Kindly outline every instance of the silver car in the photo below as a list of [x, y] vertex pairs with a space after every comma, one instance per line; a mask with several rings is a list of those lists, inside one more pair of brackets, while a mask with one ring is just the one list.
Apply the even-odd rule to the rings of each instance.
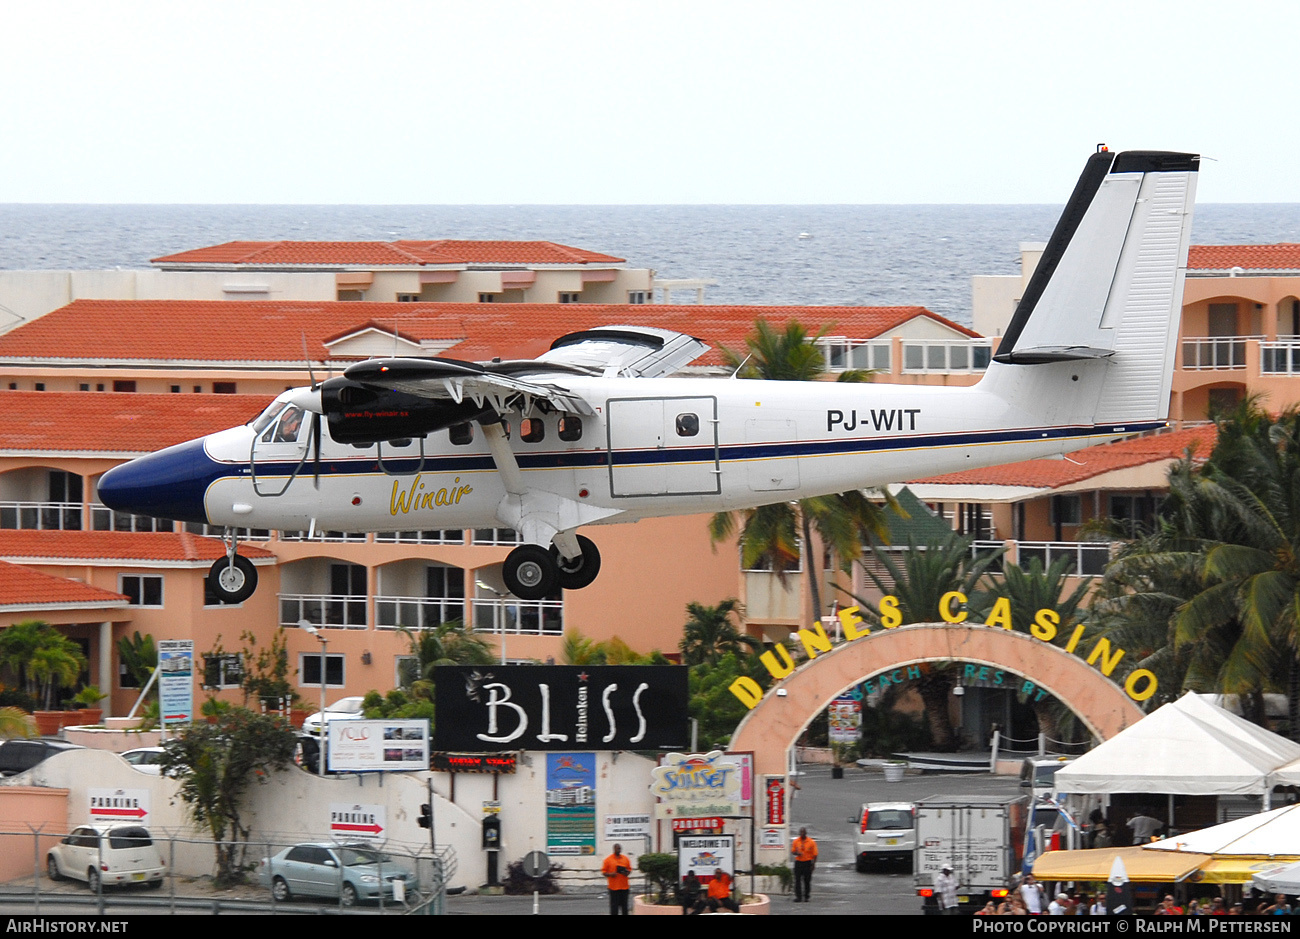
[[160, 849], [153, 841], [148, 829], [137, 824], [109, 824], [82, 825], [48, 851], [47, 858], [47, 873], [51, 880], [70, 878], [86, 881], [89, 888], [97, 893], [102, 886], [134, 883], [144, 883], [156, 888], [162, 885], [167, 868]]
[[257, 870], [258, 884], [270, 889], [274, 900], [281, 902], [302, 896], [324, 897], [340, 901], [343, 906], [350, 907], [361, 901], [393, 900], [397, 891], [407, 898], [419, 887], [415, 873], [392, 857], [365, 844], [304, 843], [287, 848], [272, 857], [262, 859]]
[[856, 869], [863, 873], [872, 860], [905, 860], [910, 864], [916, 844], [914, 808], [911, 803], [901, 802], [864, 803], [856, 822], [858, 829], [855, 839]]

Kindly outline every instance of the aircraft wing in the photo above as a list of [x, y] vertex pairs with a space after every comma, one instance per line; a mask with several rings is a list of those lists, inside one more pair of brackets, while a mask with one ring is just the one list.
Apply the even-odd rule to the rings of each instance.
[[499, 413], [517, 409], [527, 413], [536, 401], [544, 401], [558, 411], [590, 416], [595, 411], [582, 397], [551, 381], [520, 378], [474, 363], [434, 357], [430, 358], [390, 358], [369, 360], [349, 367], [344, 373], [345, 377], [360, 384], [382, 390], [391, 390], [429, 399], [449, 400], [458, 404], [468, 399], [479, 405], [489, 404]]
[[671, 374], [693, 361], [711, 348], [700, 340], [677, 332], [649, 327], [615, 325], [568, 334], [556, 340], [548, 351], [538, 358], [536, 362], [571, 365], [607, 374], [614, 368], [614, 374], [627, 377], [657, 377]]

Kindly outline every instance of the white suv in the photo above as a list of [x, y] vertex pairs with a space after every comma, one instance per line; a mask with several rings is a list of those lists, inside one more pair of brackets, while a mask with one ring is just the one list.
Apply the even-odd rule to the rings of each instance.
[[147, 828], [137, 824], [106, 823], [81, 826], [49, 850], [47, 857], [47, 872], [51, 880], [60, 880], [66, 877], [85, 881], [92, 891], [98, 892], [101, 886], [131, 883], [146, 883], [153, 887], [161, 887], [166, 873], [166, 864], [159, 847], [155, 845]]
[[879, 802], [863, 804], [859, 817], [855, 821], [858, 829], [855, 839], [855, 851], [856, 867], [859, 872], [865, 872], [871, 860], [906, 860], [910, 865], [916, 844], [914, 806], [909, 802]]

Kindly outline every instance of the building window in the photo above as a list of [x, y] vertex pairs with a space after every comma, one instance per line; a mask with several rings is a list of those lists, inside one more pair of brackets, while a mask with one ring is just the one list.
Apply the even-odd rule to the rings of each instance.
[[340, 289], [337, 293], [337, 299], [340, 301], [350, 301], [354, 302], [364, 300], [364, 291], [349, 289]]
[[192, 388], [192, 392], [196, 394], [202, 393], [203, 389], [201, 385], [193, 385]]
[[1079, 495], [1061, 495], [1051, 497], [1050, 508], [1050, 523], [1054, 525], [1078, 525], [1081, 521], [1081, 501]]
[[163, 577], [158, 575], [124, 575], [119, 575], [119, 592], [127, 595], [129, 605], [148, 607], [163, 607]]
[[648, 303], [648, 292], [642, 290], [628, 291], [628, 304], [644, 304]]
[[212, 689], [241, 687], [244, 675], [241, 655], [237, 653], [204, 654], [204, 687]]
[[91, 389], [89, 383], [79, 383], [78, 390], [82, 392], [87, 392]]
[[[313, 686], [319, 687], [321, 683], [321, 653], [301, 653], [299, 657], [299, 687]], [[344, 687], [345, 670], [344, 666], [345, 656], [338, 654], [329, 654], [325, 656], [325, 687]]]
[[96, 388], [96, 392], [103, 392], [105, 389], [105, 385], [102, 383], [97, 383]]
[[496, 301], [496, 294], [481, 292], [478, 295], [478, 302], [483, 303], [491, 303]]
[[34, 390], [38, 392], [44, 392], [46, 389], [44, 382], [35, 382], [34, 385]]
[[237, 393], [237, 382], [213, 382], [213, 394], [228, 394], [232, 395]]
[[177, 394], [181, 392], [181, 385], [170, 385], [170, 393]]
[[576, 292], [568, 292], [562, 291], [558, 293], [558, 302], [564, 304], [580, 302], [580, 293]]
[[396, 299], [398, 303], [409, 303], [420, 302], [420, 294], [416, 293], [396, 293]]
[[136, 391], [136, 382], [133, 380], [115, 380], [113, 383], [113, 392], [132, 393]]

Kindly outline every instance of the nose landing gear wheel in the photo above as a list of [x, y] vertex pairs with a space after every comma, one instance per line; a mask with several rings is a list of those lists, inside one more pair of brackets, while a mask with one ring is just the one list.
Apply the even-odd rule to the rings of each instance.
[[229, 558], [224, 557], [214, 562], [206, 578], [207, 588], [225, 604], [238, 604], [249, 598], [255, 591], [258, 579], [256, 570], [251, 562], [242, 556], [235, 555], [233, 568]]
[[508, 590], [521, 600], [540, 600], [554, 593], [558, 583], [559, 572], [548, 550], [538, 545], [527, 544], [516, 547], [507, 557], [502, 568], [502, 576]]
[[582, 552], [579, 557], [571, 560], [565, 559], [553, 544], [549, 550], [550, 556], [557, 569], [559, 586], [565, 589], [574, 590], [584, 588], [593, 582], [600, 570], [601, 560], [598, 548], [586, 537], [578, 535], [577, 539]]

